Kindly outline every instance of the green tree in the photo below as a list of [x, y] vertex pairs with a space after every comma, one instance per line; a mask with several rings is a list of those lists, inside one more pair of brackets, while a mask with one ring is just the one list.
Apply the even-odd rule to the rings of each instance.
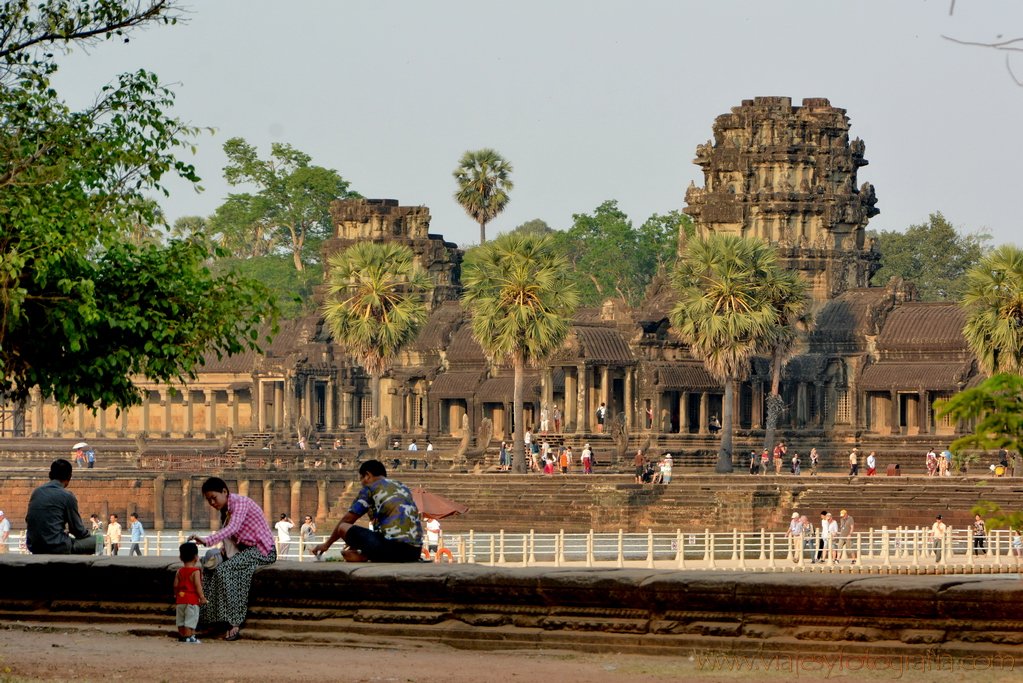
[[301, 271], [296, 271], [289, 256], [272, 255], [253, 258], [228, 258], [220, 259], [211, 264], [211, 270], [215, 273], [233, 273], [240, 277], [260, 282], [265, 288], [279, 310], [280, 316], [285, 319], [292, 319], [311, 312], [315, 306], [313, 299], [316, 287], [323, 283], [323, 269], [321, 264], [310, 264]]
[[590, 214], [573, 214], [573, 226], [567, 231], [555, 234], [560, 246], [570, 257], [573, 268], [578, 274], [581, 302], [585, 305], [595, 305], [611, 296], [617, 296], [635, 306], [641, 301], [651, 280], [661, 267], [670, 268], [677, 258], [679, 230], [692, 223], [688, 216], [676, 211], [663, 215], [653, 215], [637, 230], [615, 200], [607, 200], [600, 205]]
[[798, 272], [777, 267], [770, 270], [770, 277], [764, 283], [768, 300], [777, 313], [777, 323], [771, 330], [766, 343], [766, 349], [770, 354], [772, 366], [772, 380], [770, 393], [767, 399], [767, 416], [764, 443], [766, 449], [773, 445], [779, 417], [784, 406], [780, 394], [781, 369], [786, 360], [791, 357], [803, 334], [811, 328], [813, 319], [810, 309], [809, 285]]
[[575, 279], [569, 269], [567, 260], [550, 236], [512, 232], [468, 251], [463, 264], [463, 305], [471, 315], [473, 336], [490, 357], [499, 361], [510, 361], [513, 369], [513, 467], [516, 472], [525, 472], [523, 425], [523, 373], [527, 364], [538, 364], [559, 348], [566, 336], [578, 301]]
[[412, 250], [403, 244], [360, 242], [328, 258], [328, 290], [323, 309], [326, 321], [334, 337], [360, 359], [371, 380], [373, 417], [380, 418], [380, 378], [398, 352], [415, 338], [427, 318], [426, 297], [434, 286], [428, 275], [416, 262]]
[[1023, 374], [1023, 250], [1013, 245], [1002, 245], [989, 254], [966, 274], [962, 303], [968, 317], [963, 332], [970, 347], [984, 371], [990, 374], [1005, 372]]
[[206, 268], [214, 250], [202, 239], [169, 242], [149, 239], [149, 228], [161, 222], [158, 205], [147, 196], [165, 191], [160, 181], [171, 174], [196, 183], [195, 170], [174, 156], [196, 131], [168, 114], [174, 95], [146, 70], [123, 74], [102, 89], [92, 106], [77, 111], [68, 107], [50, 82], [59, 65], [54, 55], [74, 45], [86, 45], [111, 38], [126, 39], [136, 28], [175, 21], [173, 1], [82, 0], [9, 0], [0, 7], [0, 216], [0, 389], [16, 400], [25, 397], [33, 386], [63, 404], [128, 406], [141, 400], [133, 377], [169, 382], [191, 376], [209, 353], [229, 354], [257, 346], [259, 325], [274, 312], [262, 287], [231, 275], [215, 276]]
[[716, 471], [721, 473], [732, 472], [733, 408], [735, 383], [748, 377], [751, 357], [765, 347], [778, 324], [778, 311], [772, 303], [766, 283], [773, 279], [773, 272], [778, 268], [775, 250], [761, 240], [730, 235], [714, 235], [705, 240], [691, 240], [678, 261], [672, 280], [678, 297], [669, 317], [676, 334], [687, 344], [693, 357], [701, 360], [710, 374], [725, 385], [722, 415], [721, 441]]
[[509, 232], [515, 233], [522, 233], [543, 235], [557, 232], [544, 221], [540, 219], [532, 219], [521, 224]]
[[303, 270], [305, 262], [317, 260], [319, 244], [333, 232], [328, 207], [332, 200], [360, 196], [349, 190], [349, 184], [336, 170], [310, 165], [311, 157], [285, 143], [273, 143], [269, 160], [260, 159], [254, 147], [240, 137], [228, 139], [223, 148], [229, 163], [224, 169], [224, 178], [232, 185], [250, 184], [257, 188], [257, 193], [232, 195], [218, 211], [213, 224], [216, 229], [232, 235], [231, 239], [252, 243], [254, 253], [265, 253], [277, 247], [292, 255], [295, 270]]
[[509, 177], [513, 170], [511, 164], [493, 149], [485, 148], [480, 150], [465, 152], [453, 174], [458, 187], [454, 197], [468, 215], [480, 225], [480, 245], [486, 242], [486, 225], [503, 211], [510, 199], [508, 194], [513, 188], [513, 184]]
[[923, 301], [955, 300], [961, 295], [965, 273], [989, 250], [990, 235], [983, 233], [962, 234], [939, 211], [930, 215], [927, 223], [910, 226], [905, 232], [884, 231], [874, 234], [881, 256], [881, 268], [872, 276], [872, 282], [884, 285], [893, 275], [914, 283]]

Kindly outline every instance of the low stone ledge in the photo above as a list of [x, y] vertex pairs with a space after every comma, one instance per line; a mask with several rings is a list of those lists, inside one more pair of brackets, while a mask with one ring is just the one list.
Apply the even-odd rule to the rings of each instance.
[[[843, 651], [917, 652], [923, 649], [965, 654], [978, 648], [1023, 656], [1023, 624], [1017, 608], [1023, 598], [1023, 584], [1016, 577], [929, 575], [898, 576], [687, 571], [644, 569], [499, 568], [476, 565], [301, 563], [282, 561], [255, 574], [246, 637], [272, 637], [283, 629], [309, 642], [334, 642], [343, 635], [367, 635], [432, 640], [466, 648], [559, 647], [598, 651], [611, 647], [630, 652], [673, 652], [703, 648], [749, 651], [805, 652], [841, 644]], [[178, 563], [169, 558], [49, 557], [10, 555], [0, 558], [0, 618], [22, 622], [135, 622], [172, 631], [171, 584]]]

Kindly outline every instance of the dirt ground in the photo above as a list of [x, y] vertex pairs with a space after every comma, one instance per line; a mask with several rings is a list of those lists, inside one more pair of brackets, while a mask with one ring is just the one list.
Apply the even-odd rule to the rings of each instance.
[[166, 633], [133, 631], [127, 627], [33, 626], [14, 623], [0, 626], [0, 682], [13, 683], [32, 681], [110, 681], [188, 683], [207, 680], [222, 683], [280, 683], [284, 681], [475, 683], [482, 681], [514, 681], [550, 683], [588, 683], [716, 681], [734, 683], [755, 677], [759, 683], [779, 681], [906, 681], [1006, 683], [1019, 680], [1021, 667], [1010, 661], [898, 661], [894, 659], [793, 659], [784, 657], [736, 658], [711, 652], [678, 657], [583, 653], [559, 651], [463, 651], [436, 644], [411, 643], [347, 646], [301, 644], [256, 640], [231, 642], [209, 639], [198, 645], [179, 643]]

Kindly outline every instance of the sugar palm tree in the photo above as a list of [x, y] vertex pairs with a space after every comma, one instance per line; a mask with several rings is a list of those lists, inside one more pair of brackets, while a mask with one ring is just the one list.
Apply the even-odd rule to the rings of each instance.
[[513, 368], [513, 469], [519, 472], [525, 472], [523, 432], [523, 372], [527, 364], [537, 364], [559, 348], [567, 335], [571, 317], [578, 304], [578, 293], [570, 272], [566, 256], [557, 249], [552, 237], [536, 234], [510, 233], [466, 253], [462, 272], [465, 289], [461, 301], [470, 314], [473, 336], [492, 360], [509, 360]]
[[427, 318], [426, 297], [433, 288], [433, 284], [426, 272], [415, 263], [413, 252], [407, 246], [393, 243], [360, 242], [329, 258], [328, 291], [323, 308], [325, 319], [334, 337], [358, 357], [371, 379], [373, 417], [380, 417], [380, 378], [398, 352], [414, 339]]
[[480, 245], [486, 242], [486, 225], [496, 217], [505, 207], [509, 201], [508, 192], [514, 187], [509, 177], [512, 171], [512, 165], [493, 149], [486, 148], [481, 150], [465, 152], [453, 174], [459, 187], [454, 197], [470, 217], [480, 225]]
[[782, 366], [798, 345], [803, 333], [809, 330], [813, 323], [813, 317], [809, 308], [808, 284], [797, 271], [783, 269], [779, 267], [771, 270], [771, 277], [764, 282], [769, 300], [774, 307], [778, 315], [777, 323], [771, 331], [767, 343], [766, 351], [770, 353], [772, 368], [772, 379], [770, 393], [767, 399], [767, 416], [764, 443], [765, 448], [772, 447], [783, 404], [780, 395], [780, 382]]
[[1023, 373], [1023, 250], [1013, 245], [1003, 245], [984, 257], [978, 265], [968, 271], [962, 303], [967, 312], [967, 319], [963, 332], [970, 347], [984, 371], [990, 374], [1007, 372], [1018, 374]]
[[668, 317], [677, 335], [687, 344], [693, 357], [702, 361], [707, 371], [725, 386], [722, 414], [721, 440], [716, 471], [720, 473], [732, 472], [733, 409], [735, 384], [748, 376], [751, 357], [764, 348], [778, 322], [778, 311], [771, 305], [764, 283], [777, 266], [775, 251], [761, 240], [728, 235], [714, 235], [705, 240], [691, 240], [678, 261], [672, 280], [678, 298]]

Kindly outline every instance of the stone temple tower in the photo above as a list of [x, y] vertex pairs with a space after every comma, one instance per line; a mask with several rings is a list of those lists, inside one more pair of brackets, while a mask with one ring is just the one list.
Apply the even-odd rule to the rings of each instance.
[[869, 218], [877, 214], [875, 190], [868, 182], [857, 188], [857, 169], [866, 164], [863, 141], [849, 138], [849, 120], [844, 109], [833, 107], [826, 98], [805, 98], [800, 106], [793, 106], [789, 97], [757, 97], [716, 118], [713, 128], [714, 140], [698, 146], [694, 162], [704, 170], [704, 188], [691, 184], [686, 193], [687, 213], [694, 219], [699, 237], [720, 233], [759, 237], [777, 245], [785, 266], [799, 270], [811, 284], [814, 301], [823, 302], [850, 288], [866, 287], [871, 275], [878, 268], [879, 253], [864, 241], [864, 231]]

